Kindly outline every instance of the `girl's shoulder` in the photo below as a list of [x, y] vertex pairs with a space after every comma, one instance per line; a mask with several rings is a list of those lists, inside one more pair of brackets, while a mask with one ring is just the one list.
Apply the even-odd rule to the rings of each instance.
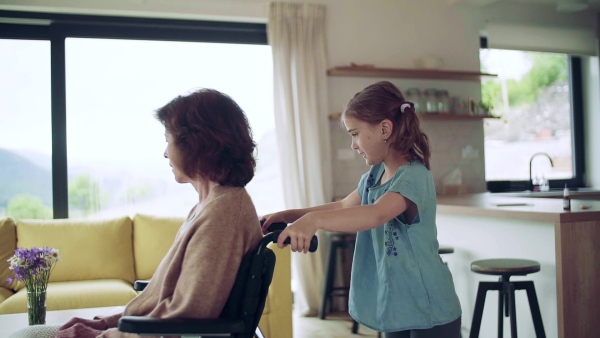
[[400, 175], [401, 174], [420, 174], [425, 172], [429, 172], [429, 170], [421, 161], [417, 159], [413, 159], [412, 161], [405, 165], [399, 167], [396, 172], [396, 176]]
[[391, 184], [396, 184], [399, 182], [412, 182], [418, 185], [422, 184], [428, 180], [432, 175], [430, 171], [425, 166], [422, 162], [416, 159], [407, 164], [398, 168], [394, 176], [391, 180]]

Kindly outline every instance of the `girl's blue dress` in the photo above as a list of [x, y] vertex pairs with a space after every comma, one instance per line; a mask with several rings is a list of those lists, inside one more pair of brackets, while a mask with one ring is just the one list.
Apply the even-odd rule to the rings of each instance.
[[431, 172], [418, 160], [413, 160], [411, 163], [400, 167], [392, 179], [382, 185], [378, 184], [384, 171], [383, 164], [372, 166], [370, 170], [362, 176], [357, 189], [364, 205], [372, 204], [386, 192], [396, 192], [415, 203], [418, 209], [418, 215], [410, 222], [401, 215], [374, 229], [358, 232], [353, 260], [349, 302], [349, 313], [357, 322], [380, 332], [392, 332], [413, 329], [424, 329], [454, 321], [461, 316], [460, 302], [456, 293], [451, 273], [438, 254], [438, 247], [436, 221], [436, 196], [434, 182]]

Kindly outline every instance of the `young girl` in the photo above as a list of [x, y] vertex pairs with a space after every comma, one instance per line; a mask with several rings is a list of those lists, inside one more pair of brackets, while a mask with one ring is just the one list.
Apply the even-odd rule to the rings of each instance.
[[291, 250], [307, 252], [311, 238], [318, 229], [333, 231], [356, 231], [357, 235], [352, 270], [349, 303], [349, 314], [358, 322], [377, 331], [385, 332], [385, 338], [414, 337], [460, 337], [461, 309], [450, 272], [439, 256], [436, 223], [436, 192], [429, 164], [430, 148], [427, 136], [420, 130], [419, 121], [411, 102], [407, 102], [399, 90], [391, 82], [383, 81], [369, 86], [352, 97], [342, 115], [342, 120], [352, 139], [352, 148], [360, 154], [371, 167], [361, 178], [356, 189], [341, 201], [303, 209], [291, 209], [264, 216], [263, 232], [273, 221], [291, 223], [279, 237], [278, 245], [282, 248], [285, 239], [290, 237]]

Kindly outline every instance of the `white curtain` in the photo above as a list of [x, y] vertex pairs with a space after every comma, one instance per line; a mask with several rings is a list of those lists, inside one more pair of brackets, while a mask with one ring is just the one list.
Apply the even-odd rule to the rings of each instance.
[[[286, 208], [302, 208], [322, 204], [331, 201], [331, 165], [328, 117], [325, 38], [325, 6], [310, 4], [280, 3], [274, 2], [270, 4], [268, 27], [268, 39], [272, 48], [274, 71], [274, 86], [275, 122], [283, 179], [283, 187]], [[322, 287], [326, 248], [320, 244], [318, 252], [311, 254], [292, 253], [292, 278], [298, 283], [294, 299], [296, 309], [302, 316], [312, 316], [318, 314], [321, 301]], [[318, 231], [319, 241], [323, 244], [323, 234]]]

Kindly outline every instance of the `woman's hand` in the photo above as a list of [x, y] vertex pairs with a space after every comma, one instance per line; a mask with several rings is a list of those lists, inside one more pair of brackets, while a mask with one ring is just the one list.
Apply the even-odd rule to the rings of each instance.
[[77, 324], [81, 324], [90, 328], [97, 330], [105, 330], [109, 328], [106, 322], [100, 318], [90, 319], [81, 318], [77, 317], [72, 318], [66, 323], [60, 327], [59, 331], [64, 330], [77, 325]]
[[279, 248], [284, 248], [284, 241], [288, 238], [290, 238], [290, 244], [292, 252], [302, 252], [307, 253], [309, 250], [311, 241], [318, 228], [313, 220], [312, 221], [309, 213], [290, 225], [284, 230], [281, 233], [278, 238], [277, 244]]
[[53, 338], [72, 337], [95, 337], [102, 333], [102, 331], [108, 329], [107, 324], [101, 319], [87, 319], [75, 317], [60, 327], [58, 331], [54, 334]]

